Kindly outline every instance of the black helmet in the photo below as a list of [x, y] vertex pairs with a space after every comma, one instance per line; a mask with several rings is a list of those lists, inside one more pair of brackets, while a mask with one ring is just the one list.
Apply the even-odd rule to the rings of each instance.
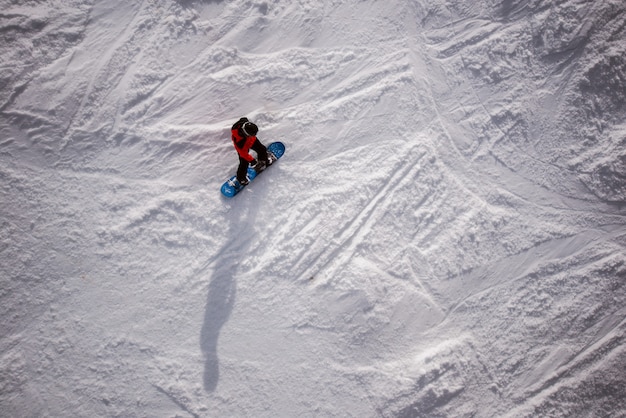
[[258, 126], [251, 122], [244, 122], [241, 127], [242, 130], [245, 135], [249, 137], [250, 136], [255, 136], [258, 132]]

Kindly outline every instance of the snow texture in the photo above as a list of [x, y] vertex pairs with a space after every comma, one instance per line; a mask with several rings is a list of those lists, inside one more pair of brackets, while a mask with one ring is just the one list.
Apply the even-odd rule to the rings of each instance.
[[[626, 8], [623, 1], [400, 0], [148, 0], [0, 0], [0, 415], [8, 417], [625, 417], [626, 405]], [[243, 115], [258, 123], [262, 142], [283, 141], [288, 150], [277, 166], [232, 200], [221, 198], [219, 187], [238, 165], [228, 128]]]

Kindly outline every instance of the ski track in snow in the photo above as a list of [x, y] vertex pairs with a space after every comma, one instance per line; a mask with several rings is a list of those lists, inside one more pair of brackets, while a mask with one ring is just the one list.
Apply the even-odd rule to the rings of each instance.
[[[360, 417], [625, 416], [626, 142], [624, 85], [626, 78], [626, 12], [620, 0], [547, 2], [427, 0], [414, 3], [334, 0], [124, 1], [50, 0], [45, 2], [0, 2], [0, 187], [0, 314], [0, 408], [3, 416], [347, 416]], [[259, 124], [262, 141], [282, 140], [287, 146], [286, 156], [233, 200], [222, 199], [217, 190], [238, 163], [229, 138], [229, 126], [244, 114]]]

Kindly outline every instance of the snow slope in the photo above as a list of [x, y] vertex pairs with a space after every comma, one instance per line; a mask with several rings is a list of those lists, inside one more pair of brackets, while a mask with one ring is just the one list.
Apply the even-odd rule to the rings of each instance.
[[[626, 9], [620, 0], [585, 1], [337, 0], [127, 1], [0, 0], [0, 284], [0, 416], [296, 417], [626, 416], [626, 95]], [[261, 141], [285, 141], [286, 156], [236, 198], [227, 201], [218, 194], [221, 183], [234, 172], [237, 160], [229, 139], [229, 126], [244, 114], [259, 124]]]

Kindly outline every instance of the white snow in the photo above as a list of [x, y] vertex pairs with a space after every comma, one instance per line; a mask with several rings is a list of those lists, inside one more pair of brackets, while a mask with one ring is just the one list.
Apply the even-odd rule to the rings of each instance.
[[[0, 0], [0, 416], [12, 417], [437, 417], [626, 416], [626, 8], [623, 1], [400, 0], [154, 0], [138, 2], [118, 0]], [[221, 198], [219, 187], [236, 170], [237, 158], [229, 137], [229, 127], [242, 115], [258, 123], [262, 142], [283, 141], [288, 148], [284, 157], [234, 199]]]

